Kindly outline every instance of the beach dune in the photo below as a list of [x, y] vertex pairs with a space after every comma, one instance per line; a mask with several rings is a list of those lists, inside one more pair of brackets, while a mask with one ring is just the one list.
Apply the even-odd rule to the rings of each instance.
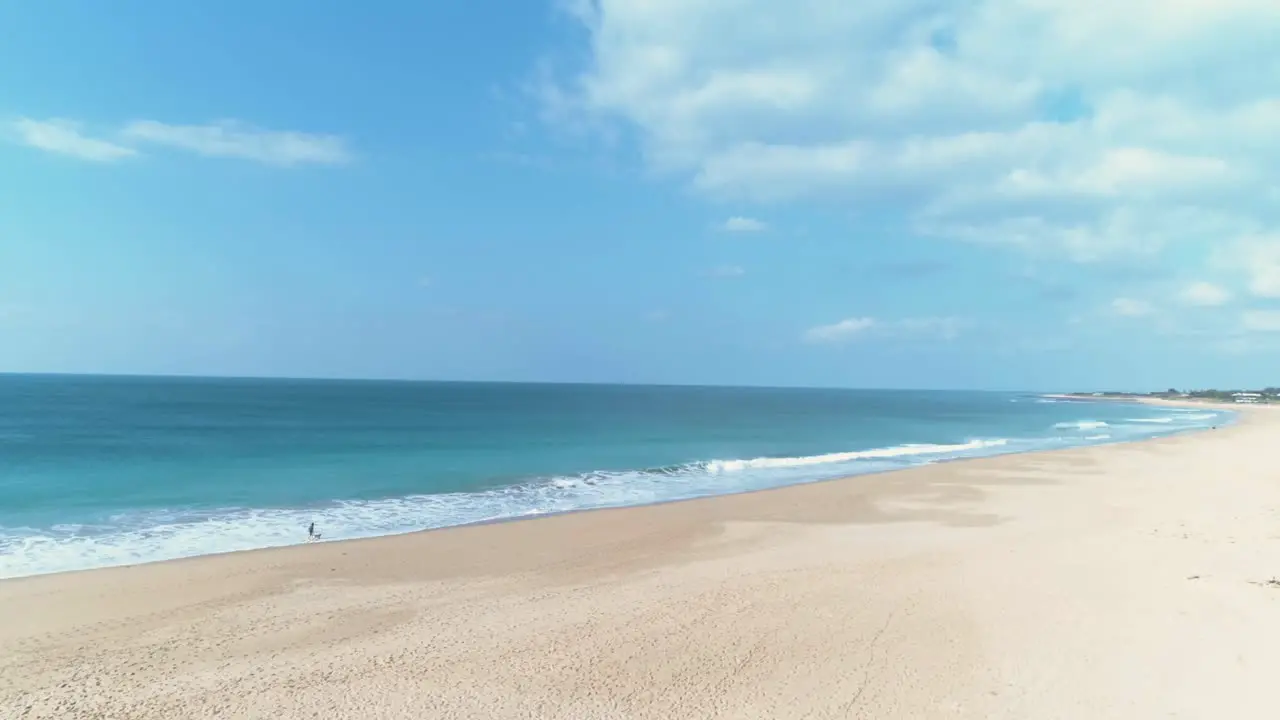
[[0, 718], [1056, 718], [1276, 718], [1280, 656], [1280, 453], [1280, 413], [1257, 407], [1230, 428], [1136, 443], [987, 458], [740, 495], [348, 542], [336, 542], [0, 582]]

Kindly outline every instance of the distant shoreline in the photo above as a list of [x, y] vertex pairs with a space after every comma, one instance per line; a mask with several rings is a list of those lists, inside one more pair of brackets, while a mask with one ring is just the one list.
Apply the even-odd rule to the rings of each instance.
[[1053, 393], [1041, 395], [1042, 397], [1059, 400], [1117, 402], [1134, 402], [1165, 406], [1191, 405], [1198, 406], [1212, 406], [1224, 409], [1238, 409], [1243, 406], [1272, 404], [1274, 399], [1261, 395], [1262, 402], [1245, 403], [1237, 402], [1221, 397], [1210, 397], [1186, 395], [1173, 396], [1164, 394], [1110, 393], [1103, 394], [1087, 393]]

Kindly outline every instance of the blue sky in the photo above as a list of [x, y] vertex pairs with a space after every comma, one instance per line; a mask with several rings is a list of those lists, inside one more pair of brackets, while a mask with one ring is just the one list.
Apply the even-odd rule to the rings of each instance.
[[1280, 7], [1271, 0], [1159, 2], [871, 0], [865, 3], [747, 0], [375, 3], [326, 6], [291, 1], [196, 4], [48, 1], [0, 8], [0, 371], [144, 373], [1032, 389], [1277, 384], [1280, 328]]

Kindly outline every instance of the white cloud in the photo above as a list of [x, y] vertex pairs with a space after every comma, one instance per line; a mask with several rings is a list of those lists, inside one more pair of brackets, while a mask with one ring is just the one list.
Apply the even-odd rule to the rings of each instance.
[[1182, 188], [1194, 191], [1213, 183], [1230, 179], [1232, 170], [1226, 161], [1214, 157], [1182, 156], [1136, 147], [1118, 147], [1104, 150], [1091, 164], [1074, 167], [1060, 167], [1048, 173], [1023, 169], [1012, 170], [994, 185], [997, 192], [1024, 198], [1063, 196], [1102, 197], [1132, 196], [1139, 193], [1155, 194]]
[[1117, 315], [1125, 317], [1143, 317], [1151, 314], [1154, 309], [1150, 303], [1146, 301], [1137, 299], [1122, 297], [1114, 299], [1111, 304], [1112, 311]]
[[714, 268], [710, 271], [711, 277], [726, 278], [739, 277], [745, 275], [746, 271], [743, 267], [735, 265], [723, 265]]
[[1280, 311], [1251, 310], [1243, 313], [1241, 317], [1241, 322], [1244, 329], [1253, 332], [1280, 332]]
[[753, 218], [741, 216], [735, 216], [729, 218], [722, 224], [721, 229], [727, 232], [746, 233], [762, 232], [768, 229], [768, 225], [764, 222]]
[[226, 121], [205, 125], [172, 125], [150, 120], [130, 122], [122, 132], [124, 137], [139, 143], [147, 143], [179, 149], [210, 157], [238, 158], [279, 166], [292, 166], [306, 164], [341, 164], [351, 161], [351, 156], [342, 138], [334, 135], [260, 129], [234, 121]]
[[1280, 60], [1280, 4], [1272, 0], [1035, 0], [868, 0], [861, 2], [742, 0], [574, 0], [571, 14], [589, 33], [589, 61], [575, 73], [542, 86], [554, 118], [581, 127], [619, 126], [636, 133], [650, 168], [684, 181], [706, 195], [742, 201], [824, 200], [869, 203], [906, 216], [924, 233], [1061, 254], [1081, 262], [1156, 252], [1173, 243], [1208, 245], [1255, 228], [1280, 225], [1280, 211], [1269, 196], [1279, 187], [1280, 103], [1273, 90]]
[[93, 162], [112, 162], [133, 156], [137, 152], [131, 148], [108, 141], [87, 136], [82, 133], [80, 125], [71, 121], [58, 119], [40, 120], [22, 118], [12, 122], [12, 128], [22, 143], [28, 146], [49, 152], [65, 155]]
[[970, 322], [962, 318], [950, 317], [923, 317], [884, 321], [869, 317], [851, 317], [832, 324], [813, 327], [804, 333], [804, 340], [813, 343], [836, 343], [845, 342], [874, 334], [881, 337], [900, 338], [927, 338], [949, 340], [957, 338]]
[[832, 324], [813, 327], [805, 332], [805, 339], [811, 342], [829, 343], [846, 341], [862, 335], [879, 324], [874, 318], [866, 317], [851, 317]]
[[1183, 301], [1191, 305], [1206, 307], [1220, 306], [1227, 303], [1232, 299], [1229, 291], [1217, 285], [1202, 281], [1192, 283], [1185, 287], [1181, 294]]
[[279, 166], [292, 166], [304, 164], [344, 164], [353, 158], [340, 136], [289, 131], [264, 130], [233, 121], [227, 121], [204, 125], [171, 125], [151, 120], [132, 121], [116, 133], [113, 141], [84, 135], [78, 123], [64, 119], [36, 120], [21, 117], [10, 125], [18, 140], [31, 147], [94, 162], [111, 162], [138, 155], [137, 145], [150, 144], [184, 150], [205, 156], [238, 158]]
[[1246, 278], [1248, 291], [1256, 297], [1269, 298], [1280, 298], [1280, 232], [1269, 234], [1250, 234], [1242, 236], [1235, 242], [1220, 249], [1217, 255], [1218, 263], [1226, 269], [1242, 273]]

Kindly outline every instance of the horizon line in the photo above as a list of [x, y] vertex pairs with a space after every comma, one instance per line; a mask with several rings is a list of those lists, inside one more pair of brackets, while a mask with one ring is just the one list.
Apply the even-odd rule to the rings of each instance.
[[1086, 392], [1076, 391], [1018, 389], [920, 387], [898, 387], [743, 384], [601, 381], [471, 379], [329, 376], [283, 375], [213, 375], [194, 373], [77, 372], [44, 371], [0, 371], [0, 377], [88, 378], [261, 381], [396, 383], [413, 384], [484, 384], [647, 387], [660, 388], [691, 388], [829, 390], [907, 392], [968, 392], [991, 393], [1027, 393], [1040, 395], [1053, 393]]

